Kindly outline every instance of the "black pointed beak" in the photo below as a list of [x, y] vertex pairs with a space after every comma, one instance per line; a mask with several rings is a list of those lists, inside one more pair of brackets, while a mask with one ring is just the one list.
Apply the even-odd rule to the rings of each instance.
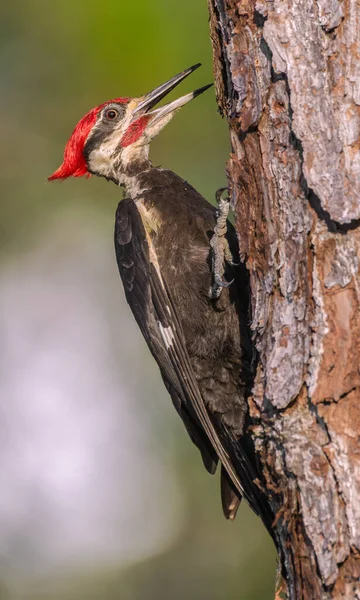
[[[165, 83], [156, 88], [146, 95], [144, 98], [133, 111], [133, 115], [136, 116], [139, 114], [149, 113], [154, 106], [155, 106], [167, 95], [182, 81], [194, 71], [202, 65], [198, 63], [175, 76]], [[208, 84], [158, 109], [151, 112], [155, 116], [162, 117], [171, 112], [179, 108], [200, 94], [213, 85], [214, 84]]]

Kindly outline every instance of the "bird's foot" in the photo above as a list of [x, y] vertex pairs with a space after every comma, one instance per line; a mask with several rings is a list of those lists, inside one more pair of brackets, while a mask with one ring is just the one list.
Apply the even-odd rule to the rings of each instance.
[[220, 296], [222, 289], [231, 285], [232, 281], [229, 282], [223, 279], [224, 275], [226, 263], [235, 265], [226, 235], [227, 231], [227, 219], [230, 207], [230, 199], [228, 195], [224, 198], [222, 196], [223, 192], [228, 190], [228, 188], [220, 188], [216, 193], [216, 199], [218, 204], [216, 224], [214, 229], [214, 233], [210, 241], [212, 252], [212, 264], [213, 282], [209, 294], [211, 299], [216, 299]]

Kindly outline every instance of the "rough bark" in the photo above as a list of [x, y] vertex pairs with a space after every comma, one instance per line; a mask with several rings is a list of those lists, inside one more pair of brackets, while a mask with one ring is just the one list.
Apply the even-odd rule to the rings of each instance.
[[229, 184], [242, 255], [250, 271], [254, 338], [258, 360], [254, 388], [249, 403], [254, 423], [252, 434], [265, 479], [269, 501], [276, 515], [275, 528], [280, 559], [289, 599], [360, 599], [360, 282], [359, 271], [360, 247], [360, 4], [358, 0], [277, 0], [256, 2], [252, 0], [209, 0], [210, 18], [217, 96], [220, 109], [229, 122], [232, 151], [228, 165]]

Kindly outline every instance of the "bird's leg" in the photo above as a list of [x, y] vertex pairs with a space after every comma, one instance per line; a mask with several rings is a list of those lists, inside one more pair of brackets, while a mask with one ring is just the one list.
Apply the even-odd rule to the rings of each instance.
[[213, 283], [210, 289], [210, 299], [218, 299], [224, 287], [228, 287], [233, 281], [228, 282], [223, 279], [226, 263], [234, 264], [228, 241], [226, 237], [227, 229], [227, 219], [230, 207], [230, 199], [228, 195], [224, 198], [222, 196], [223, 192], [228, 190], [228, 188], [220, 188], [215, 194], [218, 206], [216, 215], [217, 217], [213, 235], [210, 241], [212, 252], [212, 263]]

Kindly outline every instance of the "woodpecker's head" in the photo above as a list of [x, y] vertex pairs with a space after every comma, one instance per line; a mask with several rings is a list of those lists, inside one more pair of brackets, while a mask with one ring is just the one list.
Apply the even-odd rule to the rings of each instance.
[[80, 177], [91, 173], [121, 182], [120, 174], [130, 172], [132, 165], [148, 159], [149, 144], [171, 119], [177, 110], [210, 87], [211, 84], [203, 87], [159, 108], [153, 108], [186, 77], [201, 65], [197, 64], [184, 71], [144, 96], [137, 98], [118, 98], [104, 103], [89, 111], [77, 124], [65, 148], [63, 164], [47, 180], [62, 180], [71, 176]]

